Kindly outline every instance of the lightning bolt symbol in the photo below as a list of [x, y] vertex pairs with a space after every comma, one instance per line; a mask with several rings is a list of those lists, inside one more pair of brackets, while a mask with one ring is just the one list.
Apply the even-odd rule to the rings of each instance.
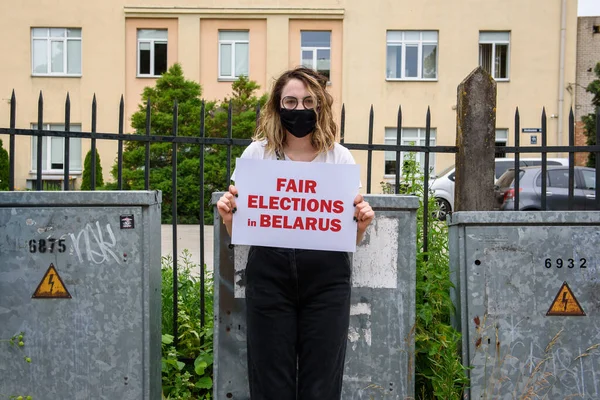
[[567, 291], [563, 292], [563, 296], [562, 301], [564, 304], [564, 310], [562, 311], [566, 311], [568, 302], [567, 296], [567, 292], [565, 292]]
[[50, 286], [50, 293], [52, 293], [54, 283], [53, 280], [54, 274], [50, 274], [48, 281], [48, 283]]

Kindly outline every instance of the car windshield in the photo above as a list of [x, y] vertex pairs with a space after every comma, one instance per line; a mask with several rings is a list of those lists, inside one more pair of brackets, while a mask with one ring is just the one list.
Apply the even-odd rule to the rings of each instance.
[[452, 171], [455, 167], [456, 166], [452, 165], [443, 170], [439, 173], [434, 175], [434, 177], [440, 177], [445, 176], [448, 172]]
[[[514, 167], [513, 169], [509, 169], [500, 177], [496, 183], [497, 186], [502, 188], [503, 187], [509, 187], [513, 185], [515, 172]], [[519, 178], [523, 177], [524, 172], [525, 171], [521, 170], [519, 172]]]

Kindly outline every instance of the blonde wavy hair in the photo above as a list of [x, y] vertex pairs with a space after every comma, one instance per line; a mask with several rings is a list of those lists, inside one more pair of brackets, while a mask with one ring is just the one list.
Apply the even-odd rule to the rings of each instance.
[[253, 140], [266, 140], [266, 151], [282, 153], [286, 139], [286, 132], [281, 123], [280, 113], [283, 87], [292, 79], [297, 79], [304, 83], [310, 95], [318, 101], [315, 110], [317, 118], [316, 128], [310, 136], [312, 147], [320, 153], [325, 152], [333, 148], [337, 134], [337, 127], [334, 121], [332, 109], [333, 99], [326, 89], [328, 78], [313, 70], [305, 67], [299, 67], [284, 72], [275, 82], [268, 100], [261, 111], [260, 118]]

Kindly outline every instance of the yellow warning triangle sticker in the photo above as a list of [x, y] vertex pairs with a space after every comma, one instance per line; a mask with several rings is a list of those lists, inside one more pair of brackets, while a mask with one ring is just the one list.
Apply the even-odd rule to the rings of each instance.
[[546, 316], [587, 316], [568, 285], [566, 280], [561, 287], [547, 313]]
[[71, 298], [71, 296], [64, 284], [53, 264], [50, 265], [43, 278], [34, 293], [32, 298]]

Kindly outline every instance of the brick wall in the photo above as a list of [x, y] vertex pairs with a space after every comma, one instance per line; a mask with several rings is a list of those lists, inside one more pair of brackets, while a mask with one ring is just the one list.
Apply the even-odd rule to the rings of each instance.
[[[583, 125], [581, 121], [582, 116], [595, 112], [591, 104], [592, 99], [592, 95], [585, 90], [589, 83], [596, 79], [594, 72], [595, 65], [600, 62], [600, 16], [595, 17], [578, 17], [576, 73], [576, 84], [571, 86], [575, 86], [575, 119], [576, 123], [575, 136], [575, 145], [585, 145], [586, 141]], [[575, 155], [575, 161], [576, 165], [585, 165], [587, 158], [587, 153], [580, 153]]]
[[[586, 146], [586, 137], [584, 133], [584, 124], [580, 121], [576, 121], [575, 128], [575, 146]], [[580, 166], [585, 166], [587, 162], [588, 156], [589, 153], [575, 153], [575, 165]]]

